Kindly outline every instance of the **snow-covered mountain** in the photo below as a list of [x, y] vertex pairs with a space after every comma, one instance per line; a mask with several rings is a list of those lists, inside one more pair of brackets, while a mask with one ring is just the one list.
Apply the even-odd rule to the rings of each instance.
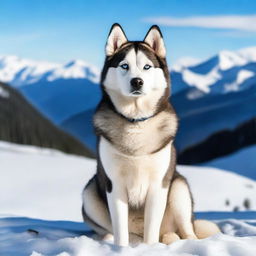
[[20, 86], [35, 83], [43, 79], [50, 82], [59, 79], [88, 79], [97, 84], [99, 77], [99, 70], [94, 66], [89, 64], [84, 61], [80, 60], [76, 60], [63, 64], [52, 63], [43, 61], [35, 61], [27, 59], [23, 59], [16, 56], [0, 56], [0, 81], [11, 84], [13, 86]]
[[[230, 138], [236, 136], [236, 141], [244, 141], [244, 135], [240, 132], [239, 137], [236, 133], [243, 125], [256, 117], [256, 110], [255, 106], [256, 98], [256, 47], [251, 47], [234, 52], [228, 51], [222, 51], [218, 54], [207, 60], [195, 65], [183, 65], [183, 67], [174, 68], [171, 73], [174, 94], [172, 100], [180, 119], [180, 127], [176, 141], [177, 149], [181, 153], [189, 149], [191, 153], [200, 143], [202, 149], [206, 152], [209, 147], [211, 152], [222, 152], [226, 154], [237, 150], [236, 145], [232, 145]], [[206, 159], [200, 158], [201, 163], [215, 157], [208, 155]], [[184, 159], [184, 162], [197, 163], [192, 159]], [[247, 131], [254, 135], [255, 131], [253, 130]], [[245, 146], [242, 142], [240, 146]], [[225, 147], [230, 147], [226, 151]], [[214, 136], [218, 133], [220, 136]], [[255, 143], [253, 139], [251, 144]]]
[[[59, 125], [80, 112], [89, 109], [94, 109], [100, 98], [100, 90], [97, 84], [99, 80], [99, 70], [95, 67], [81, 60], [75, 60], [64, 64], [60, 64], [23, 59], [16, 56], [4, 56], [0, 58], [0, 81], [7, 83], [16, 88], [43, 114], [57, 125]], [[63, 129], [71, 133], [83, 142], [86, 141], [74, 131], [68, 127], [62, 126]], [[88, 139], [92, 141], [89, 137], [94, 137], [92, 127], [90, 124]], [[0, 97], [7, 97], [6, 91], [0, 88]], [[87, 119], [89, 123], [91, 123], [91, 116]], [[95, 144], [88, 144], [93, 148]]]
[[[199, 63], [198, 60], [188, 59], [183, 59], [173, 66], [171, 70], [174, 81], [176, 75], [181, 74], [181, 78], [186, 85], [195, 88], [204, 93], [200, 94], [188, 94], [189, 99], [195, 99], [204, 95], [205, 94], [212, 92], [226, 93], [242, 89], [242, 84], [247, 80], [252, 77], [256, 76], [255, 72], [256, 58], [256, 47], [250, 47], [252, 48], [247, 48], [234, 52], [225, 50], [220, 52], [216, 55], [205, 61]], [[175, 92], [180, 91], [184, 87], [179, 87], [177, 83], [174, 87]], [[222, 80], [224, 82], [222, 86], [217, 83]]]
[[[256, 46], [235, 51], [223, 50], [216, 55], [204, 61], [193, 58], [187, 57], [182, 58], [175, 63], [171, 69], [172, 77], [180, 73], [182, 80], [188, 85], [186, 86], [194, 87], [205, 93], [211, 92], [214, 85], [218, 80], [232, 80], [237, 82], [236, 85], [227, 82], [221, 91], [224, 93], [231, 91], [237, 91], [242, 82], [256, 75], [252, 63], [256, 64]], [[14, 86], [28, 85], [37, 82], [43, 78], [47, 81], [51, 82], [57, 79], [88, 79], [95, 83], [99, 81], [100, 72], [98, 68], [81, 60], [73, 60], [67, 63], [61, 64], [42, 61], [36, 61], [27, 59], [23, 59], [16, 56], [0, 56], [0, 81], [8, 83]], [[181, 87], [174, 81], [173, 87], [175, 91], [180, 91]], [[237, 72], [229, 72], [235, 68]]]

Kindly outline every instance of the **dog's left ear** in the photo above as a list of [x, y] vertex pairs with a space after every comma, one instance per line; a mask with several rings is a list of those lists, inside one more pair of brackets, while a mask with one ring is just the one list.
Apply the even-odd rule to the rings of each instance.
[[153, 25], [149, 30], [146, 35], [144, 39], [144, 42], [148, 44], [155, 52], [159, 57], [165, 58], [166, 56], [166, 51], [163, 39], [162, 34], [159, 27], [157, 25]]
[[119, 24], [115, 23], [116, 24], [113, 24], [110, 30], [107, 41], [105, 51], [107, 56], [110, 56], [114, 54], [124, 43], [128, 41], [126, 36], [122, 28]]

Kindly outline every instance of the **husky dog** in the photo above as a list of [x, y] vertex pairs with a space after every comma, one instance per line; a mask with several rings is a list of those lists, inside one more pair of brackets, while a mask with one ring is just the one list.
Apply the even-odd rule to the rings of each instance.
[[168, 244], [179, 239], [191, 239], [204, 238], [220, 231], [215, 224], [205, 221], [193, 221], [193, 202], [190, 190], [185, 178], [176, 171], [176, 155], [173, 143], [177, 129], [177, 117], [174, 110], [169, 101], [170, 89], [170, 80], [166, 60], [166, 51], [162, 35], [158, 26], [152, 26], [143, 41], [128, 41], [124, 32], [119, 24], [114, 24], [111, 29], [106, 44], [106, 58], [101, 77], [101, 84], [103, 96], [94, 116], [94, 126], [98, 139], [97, 162], [97, 172], [84, 188], [82, 212], [85, 221], [100, 235], [107, 237], [114, 236], [114, 243], [121, 246], [127, 246], [129, 242], [129, 236], [143, 239], [145, 243], [151, 244], [161, 242]]

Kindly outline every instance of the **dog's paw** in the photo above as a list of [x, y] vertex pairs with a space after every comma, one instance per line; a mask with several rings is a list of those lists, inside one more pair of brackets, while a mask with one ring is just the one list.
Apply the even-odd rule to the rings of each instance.
[[161, 242], [167, 245], [168, 245], [178, 240], [180, 240], [180, 238], [177, 234], [173, 232], [168, 232], [170, 233], [167, 233], [163, 235], [162, 234], [161, 241]]
[[188, 235], [187, 235], [182, 239], [196, 240], [198, 239], [196, 235], [192, 234]]
[[105, 236], [103, 236], [102, 240], [108, 242], [114, 242], [114, 236], [110, 233], [106, 234]]

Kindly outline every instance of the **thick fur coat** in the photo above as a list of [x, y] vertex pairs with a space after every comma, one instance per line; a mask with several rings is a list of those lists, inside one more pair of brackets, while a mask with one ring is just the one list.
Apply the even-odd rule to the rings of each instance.
[[94, 123], [95, 131], [98, 137], [97, 164], [97, 173], [86, 186], [83, 192], [83, 212], [84, 220], [89, 223], [96, 232], [106, 238], [113, 236], [115, 244], [125, 247], [132, 240], [141, 240], [150, 244], [160, 242], [168, 244], [179, 239], [194, 239], [206, 237], [220, 230], [212, 223], [194, 221], [193, 214], [193, 200], [186, 179], [176, 172], [176, 155], [173, 143], [177, 131], [178, 123], [176, 114], [169, 101], [170, 91], [170, 82], [168, 69], [165, 57], [166, 51], [160, 29], [156, 26], [151, 27], [143, 41], [128, 41], [120, 25], [114, 24], [110, 31], [106, 46], [106, 58], [101, 78], [101, 84], [103, 96], [94, 116]]

